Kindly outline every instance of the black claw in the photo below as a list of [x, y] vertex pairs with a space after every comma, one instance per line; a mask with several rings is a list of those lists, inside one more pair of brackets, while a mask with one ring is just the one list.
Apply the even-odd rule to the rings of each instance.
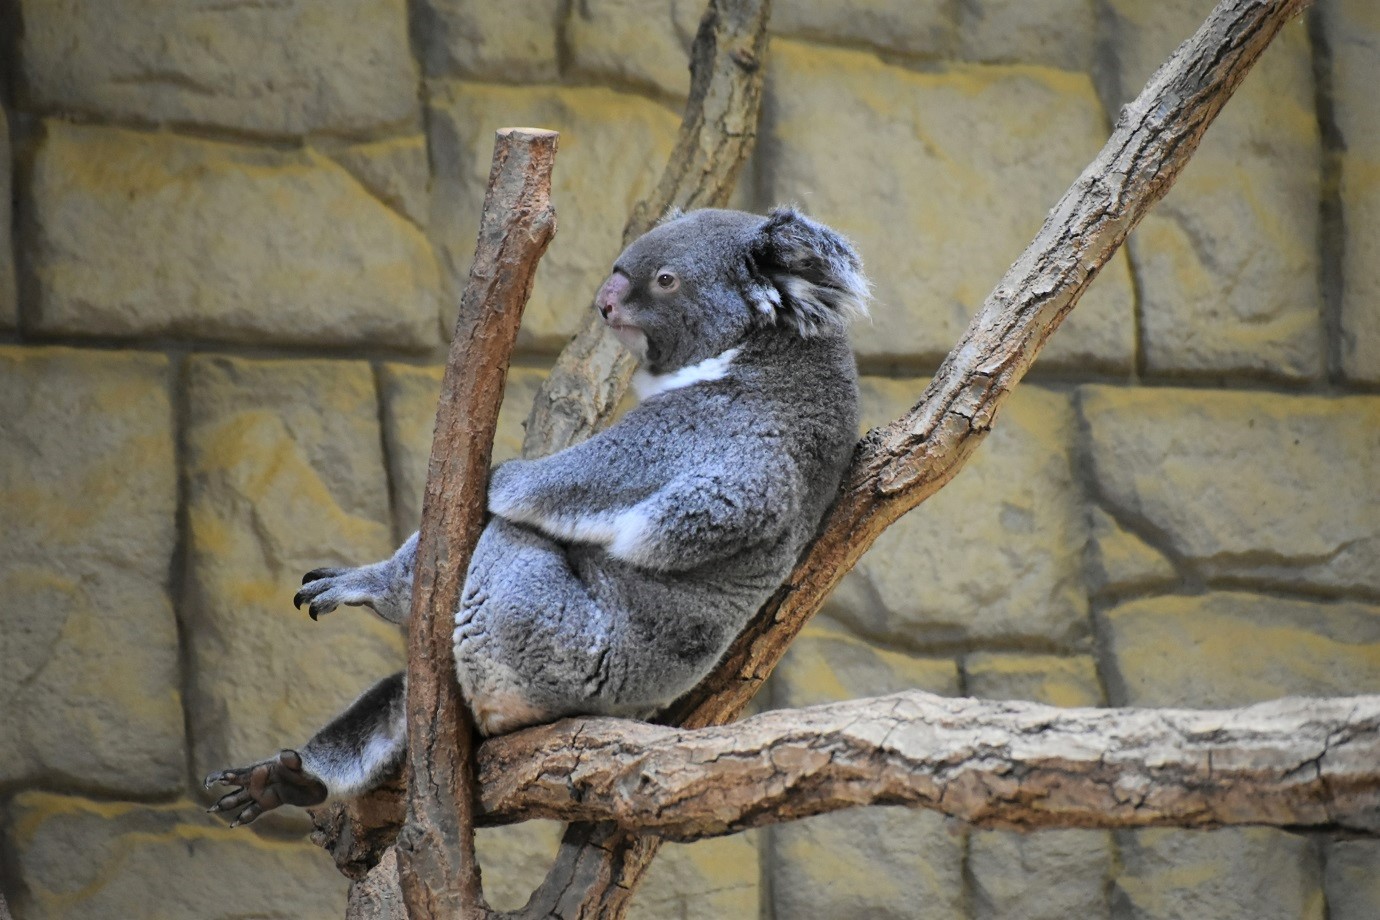
[[305, 599], [305, 592], [299, 591], [294, 595], [293, 602], [295, 608], [300, 610], [301, 606]]
[[308, 610], [309, 616], [313, 621], [317, 621], [318, 617], [318, 610], [315, 605], [311, 605]]

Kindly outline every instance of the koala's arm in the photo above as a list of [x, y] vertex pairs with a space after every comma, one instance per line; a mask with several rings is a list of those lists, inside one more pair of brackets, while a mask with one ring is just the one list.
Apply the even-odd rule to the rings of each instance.
[[631, 463], [612, 454], [619, 449], [616, 444], [606, 453], [596, 439], [538, 461], [512, 461], [498, 468], [490, 481], [490, 510], [500, 517], [535, 528], [556, 539], [604, 547], [613, 557], [640, 567], [667, 572], [686, 571], [736, 553], [750, 545], [775, 538], [798, 511], [799, 499], [788, 472], [734, 458], [732, 449], [725, 456], [697, 458], [696, 469], [680, 472], [654, 463]]
[[499, 517], [540, 530], [550, 536], [567, 541], [605, 543], [599, 532], [608, 529], [599, 523], [639, 503], [674, 474], [665, 462], [631, 461], [625, 445], [605, 434], [538, 460], [512, 460], [499, 465], [491, 474], [488, 495], [489, 510]]
[[632, 565], [663, 572], [682, 572], [735, 555], [752, 546], [768, 544], [778, 538], [799, 512], [799, 496], [788, 479], [768, 471], [719, 469], [686, 474], [618, 515], [611, 540], [606, 544], [609, 554]]

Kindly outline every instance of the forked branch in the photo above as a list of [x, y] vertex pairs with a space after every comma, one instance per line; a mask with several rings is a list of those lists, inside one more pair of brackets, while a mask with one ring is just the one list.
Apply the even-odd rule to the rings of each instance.
[[485, 521], [487, 480], [493, 439], [510, 356], [539, 261], [555, 231], [555, 213], [550, 202], [550, 186], [558, 135], [549, 131], [507, 128], [498, 131], [475, 255], [461, 303], [441, 393], [425, 491], [410, 619], [407, 694], [408, 774], [407, 819], [397, 840], [397, 868], [409, 918], [487, 917], [474, 850], [473, 722], [456, 685], [451, 636], [466, 569]]

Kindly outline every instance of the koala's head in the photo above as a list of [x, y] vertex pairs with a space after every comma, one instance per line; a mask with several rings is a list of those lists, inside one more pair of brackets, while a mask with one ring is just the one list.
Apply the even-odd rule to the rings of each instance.
[[673, 215], [631, 244], [620, 256], [595, 298], [595, 305], [618, 338], [654, 373], [663, 373], [703, 361], [737, 345], [754, 330], [772, 327], [801, 337], [842, 334], [853, 315], [865, 315], [868, 289], [859, 257], [842, 236], [794, 210], [781, 207], [766, 217], [736, 211], [708, 209]]

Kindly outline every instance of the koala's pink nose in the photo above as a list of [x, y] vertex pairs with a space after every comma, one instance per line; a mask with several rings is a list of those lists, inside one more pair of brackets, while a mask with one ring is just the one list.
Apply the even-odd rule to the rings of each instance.
[[602, 316], [606, 319], [621, 305], [631, 285], [630, 280], [622, 272], [614, 271], [603, 284], [596, 295], [595, 304]]

